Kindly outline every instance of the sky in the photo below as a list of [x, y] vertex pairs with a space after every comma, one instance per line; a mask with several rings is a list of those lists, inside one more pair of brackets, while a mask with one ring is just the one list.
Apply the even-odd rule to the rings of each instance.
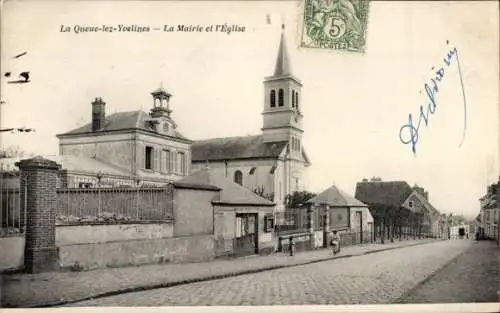
[[[205, 1], [201, 2], [65, 1], [8, 1], [3, 4], [1, 24], [1, 57], [2, 73], [30, 70], [31, 82], [27, 84], [8, 84], [2, 74], [1, 93], [1, 127], [35, 127], [36, 133], [20, 134], [2, 133], [1, 147], [17, 145], [27, 152], [43, 155], [55, 155], [59, 152], [56, 135], [88, 123], [91, 117], [91, 100], [101, 96], [106, 103], [106, 114], [141, 109], [148, 111], [152, 105], [150, 92], [161, 85], [174, 95], [171, 101], [172, 115], [184, 135], [194, 140], [207, 138], [259, 134], [262, 126], [263, 95], [263, 79], [273, 72], [283, 22], [293, 72], [303, 83], [301, 105], [304, 116], [303, 144], [312, 163], [306, 172], [305, 183], [307, 190], [320, 192], [333, 184], [354, 195], [356, 182], [376, 175], [386, 181], [401, 180], [424, 187], [429, 193], [430, 202], [439, 210], [474, 217], [479, 211], [479, 199], [499, 176], [499, 56], [498, 9], [495, 2], [372, 2], [370, 6], [365, 54], [300, 47], [302, 9], [300, 1]], [[455, 58], [440, 83], [434, 113], [429, 116], [428, 125], [420, 128], [416, 154], [399, 140], [400, 128], [407, 123], [410, 112], [417, 121], [421, 104], [427, 109], [428, 99], [423, 90], [443, 61], [453, 47], [457, 47], [461, 76]], [[138, 33], [74, 33], [74, 25], [145, 25], [162, 28], [166, 25], [204, 25], [225, 24], [245, 27], [245, 32], [212, 32], [190, 33], [157, 31]], [[467, 116], [465, 136], [461, 145], [465, 110]], [[61, 25], [70, 26], [71, 32], [61, 32]], [[16, 60], [11, 57], [26, 51], [26, 55]], [[464, 105], [460, 76], [463, 81], [466, 109]]]

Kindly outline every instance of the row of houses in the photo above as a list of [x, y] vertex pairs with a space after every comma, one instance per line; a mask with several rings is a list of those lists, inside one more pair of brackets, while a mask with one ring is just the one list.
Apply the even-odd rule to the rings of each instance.
[[472, 224], [473, 232], [477, 234], [478, 238], [494, 240], [499, 240], [500, 208], [498, 196], [500, 193], [500, 178], [499, 181], [488, 186], [486, 194], [479, 199], [480, 203], [480, 213], [477, 215]]

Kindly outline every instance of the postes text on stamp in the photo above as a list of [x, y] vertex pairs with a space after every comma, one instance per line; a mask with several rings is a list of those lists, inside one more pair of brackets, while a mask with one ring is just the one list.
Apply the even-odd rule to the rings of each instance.
[[365, 51], [366, 36], [369, 2], [368, 0], [305, 0], [304, 20], [303, 24], [301, 45], [304, 47], [363, 52]]

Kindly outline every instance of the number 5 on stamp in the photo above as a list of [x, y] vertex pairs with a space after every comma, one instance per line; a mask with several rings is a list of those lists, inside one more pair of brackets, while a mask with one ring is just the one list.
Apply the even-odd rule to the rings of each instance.
[[369, 4], [369, 0], [305, 0], [305, 6], [301, 45], [304, 47], [361, 52], [365, 51], [367, 24]]

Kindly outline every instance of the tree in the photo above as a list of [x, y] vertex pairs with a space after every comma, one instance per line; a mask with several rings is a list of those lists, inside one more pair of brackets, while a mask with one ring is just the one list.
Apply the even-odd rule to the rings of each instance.
[[305, 191], [296, 191], [291, 194], [287, 195], [285, 198], [285, 204], [286, 208], [296, 208], [300, 206], [309, 200], [316, 196], [316, 194], [311, 192]]
[[274, 201], [274, 193], [266, 193], [265, 190], [264, 186], [259, 186], [261, 187], [258, 187], [253, 190], [252, 191], [257, 195], [270, 201]]
[[4, 149], [0, 150], [0, 159], [7, 158], [22, 157], [26, 156], [26, 153], [21, 147], [17, 146], [11, 146]]

